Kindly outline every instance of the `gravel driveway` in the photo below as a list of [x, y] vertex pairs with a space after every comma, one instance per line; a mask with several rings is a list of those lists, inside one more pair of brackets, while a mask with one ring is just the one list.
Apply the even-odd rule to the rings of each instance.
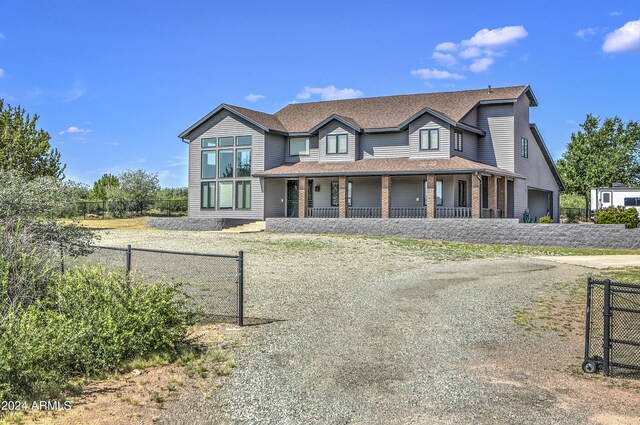
[[521, 257], [448, 261], [381, 241], [356, 238], [263, 235], [249, 236], [193, 234], [132, 233], [122, 232], [105, 236], [104, 243], [167, 244], [166, 248], [201, 249], [204, 240], [210, 250], [243, 248], [247, 253], [247, 315], [277, 320], [268, 324], [245, 328], [249, 344], [235, 353], [237, 367], [221, 386], [198, 396], [186, 398], [164, 411], [161, 423], [222, 424], [444, 424], [511, 423], [570, 424], [603, 423], [626, 413], [628, 392], [607, 386], [605, 394], [601, 380], [576, 373], [581, 357], [581, 341], [565, 340], [554, 334], [533, 334], [514, 324], [513, 310], [531, 304], [538, 293], [556, 285], [574, 281], [586, 268]]

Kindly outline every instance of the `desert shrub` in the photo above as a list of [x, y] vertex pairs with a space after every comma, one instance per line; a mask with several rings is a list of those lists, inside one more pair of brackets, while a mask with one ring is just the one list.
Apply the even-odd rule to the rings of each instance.
[[610, 207], [602, 209], [596, 211], [594, 221], [597, 224], [624, 224], [628, 228], [634, 228], [638, 226], [639, 217], [637, 209], [633, 208], [615, 207]]
[[546, 215], [541, 217], [538, 220], [539, 223], [546, 223], [544, 224], [552, 223], [554, 222], [552, 218], [550, 216]]
[[158, 283], [151, 286], [133, 278], [128, 278], [120, 273], [111, 273], [101, 268], [84, 268], [62, 275], [52, 275], [43, 295], [27, 306], [11, 310], [0, 323], [0, 400], [57, 398], [69, 379], [79, 375], [90, 376], [115, 370], [131, 359], [149, 357], [154, 355], [175, 356], [186, 343], [187, 329], [190, 319], [178, 287]]

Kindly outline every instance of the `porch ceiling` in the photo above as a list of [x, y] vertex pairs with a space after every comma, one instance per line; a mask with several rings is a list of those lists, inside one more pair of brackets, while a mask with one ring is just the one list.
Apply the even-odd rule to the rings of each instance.
[[415, 159], [403, 158], [369, 159], [350, 162], [334, 162], [330, 163], [308, 162], [301, 162], [285, 164], [262, 172], [255, 173], [254, 177], [291, 177], [306, 176], [310, 177], [346, 175], [350, 176], [365, 175], [407, 175], [430, 174], [444, 174], [485, 173], [516, 178], [526, 178], [521, 175], [499, 168], [455, 156], [447, 159]]

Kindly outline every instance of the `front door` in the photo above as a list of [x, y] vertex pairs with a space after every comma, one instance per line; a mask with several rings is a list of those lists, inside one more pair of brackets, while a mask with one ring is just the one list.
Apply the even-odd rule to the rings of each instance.
[[286, 213], [287, 217], [298, 217], [298, 180], [287, 180], [287, 209]]
[[610, 191], [603, 191], [601, 194], [601, 208], [606, 208], [612, 206], [612, 192]]

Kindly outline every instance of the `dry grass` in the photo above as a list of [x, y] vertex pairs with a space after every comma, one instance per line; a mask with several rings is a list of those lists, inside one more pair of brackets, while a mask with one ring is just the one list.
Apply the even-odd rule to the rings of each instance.
[[148, 230], [147, 221], [147, 217], [137, 217], [133, 218], [107, 219], [85, 219], [80, 221], [80, 225], [95, 230], [120, 230], [124, 229], [129, 230]]

